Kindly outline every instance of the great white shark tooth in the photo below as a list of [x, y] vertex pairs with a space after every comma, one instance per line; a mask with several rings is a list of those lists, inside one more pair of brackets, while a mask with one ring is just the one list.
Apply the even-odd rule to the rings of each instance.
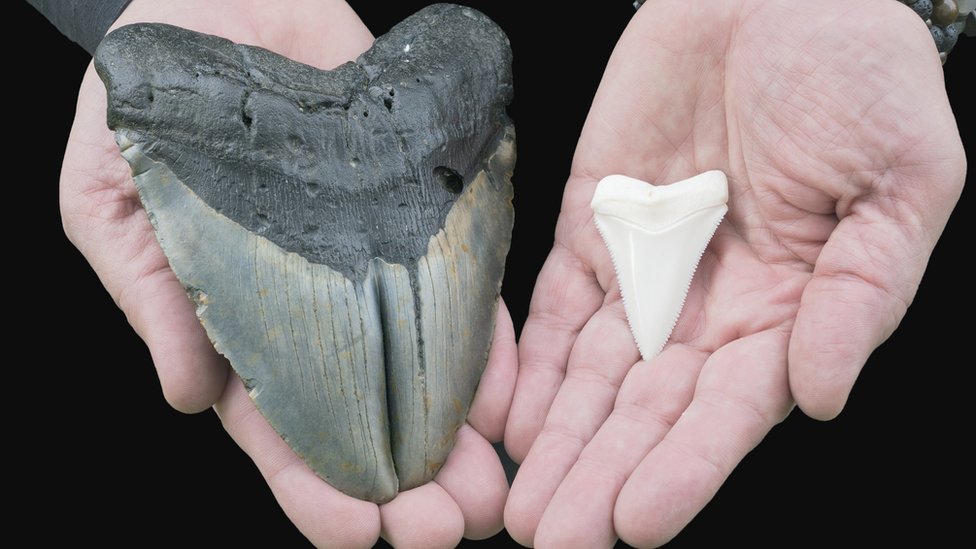
[[699, 261], [714, 233], [727, 211], [728, 191], [727, 179], [723, 172], [714, 170], [668, 185], [658, 186], [623, 175], [607, 176], [599, 182], [591, 204], [596, 225], [609, 251], [615, 267], [628, 321], [642, 358], [647, 361], [658, 354], [666, 343], [680, 315], [691, 282]]
[[174, 273], [197, 305], [197, 313], [216, 349], [228, 358], [266, 419], [320, 477], [353, 497], [381, 503], [432, 478], [444, 462], [465, 419], [487, 359], [513, 220], [511, 177], [515, 159], [514, 130], [503, 109], [512, 97], [511, 54], [507, 36], [481, 12], [443, 3], [425, 9], [395, 26], [356, 61], [327, 72], [297, 63], [269, 51], [167, 25], [145, 24], [122, 27], [104, 38], [94, 60], [108, 93], [108, 122], [132, 171], [139, 194]]

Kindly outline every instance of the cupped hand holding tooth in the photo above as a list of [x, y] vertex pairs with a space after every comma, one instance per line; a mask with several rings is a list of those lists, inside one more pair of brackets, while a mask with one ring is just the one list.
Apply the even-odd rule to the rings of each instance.
[[[866, 358], [896, 328], [912, 300], [930, 254], [962, 189], [966, 161], [945, 93], [939, 58], [923, 22], [904, 5], [888, 1], [806, 3], [742, 0], [709, 6], [707, 14], [689, 3], [646, 2], [624, 32], [608, 64], [579, 141], [556, 230], [554, 247], [539, 277], [519, 347], [520, 372], [505, 435], [508, 452], [522, 464], [505, 507], [505, 525], [516, 540], [539, 547], [609, 547], [617, 537], [639, 547], [657, 546], [674, 537], [713, 496], [734, 467], [796, 404], [813, 418], [828, 419], [839, 413]], [[628, 327], [611, 258], [596, 229], [590, 204], [598, 180], [619, 173], [657, 184], [672, 183], [711, 169], [722, 169], [729, 177], [729, 212], [702, 258], [671, 340], [657, 357], [643, 363]]]
[[[489, 363], [465, 426], [461, 428], [454, 451], [433, 482], [399, 494], [392, 502], [379, 506], [347, 497], [316, 477], [258, 413], [237, 376], [213, 349], [184, 290], [171, 271], [142, 208], [127, 165], [106, 125], [106, 90], [90, 66], [80, 88], [77, 112], [66, 151], [61, 180], [61, 207], [65, 231], [73, 243], [80, 249], [150, 350], [167, 400], [180, 411], [195, 412], [214, 406], [228, 432], [253, 459], [290, 519], [316, 545], [334, 547], [371, 547], [379, 534], [399, 547], [450, 547], [463, 536], [481, 538], [499, 530], [507, 486], [502, 466], [488, 441], [501, 439], [511, 396], [516, 361], [513, 327], [504, 304], [500, 306]], [[164, 4], [134, 0], [114, 26], [141, 21], [164, 22], [266, 48], [305, 63], [329, 69], [357, 56], [371, 45], [373, 37], [345, 2], [308, 0], [270, 3], [253, 1], [169, 2]]]

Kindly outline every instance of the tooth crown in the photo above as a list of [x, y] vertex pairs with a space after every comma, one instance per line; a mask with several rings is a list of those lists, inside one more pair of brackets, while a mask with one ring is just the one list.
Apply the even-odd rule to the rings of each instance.
[[147, 24], [120, 28], [106, 37], [96, 53], [95, 65], [107, 88], [109, 121], [161, 246], [217, 350], [227, 357], [265, 418], [314, 472], [348, 495], [380, 503], [433, 478], [453, 447], [457, 429], [463, 424], [487, 358], [513, 221], [511, 175], [515, 160], [514, 131], [503, 110], [511, 97], [510, 52], [506, 36], [486, 16], [465, 7], [440, 4], [424, 9], [394, 28], [356, 61], [327, 72], [293, 62], [268, 51], [165, 25]]
[[649, 360], [658, 354], [666, 343], [680, 315], [686, 295], [699, 261], [711, 238], [727, 211], [728, 186], [725, 174], [714, 170], [669, 185], [658, 186], [622, 175], [606, 176], [598, 185], [591, 203], [597, 228], [607, 246], [614, 264], [629, 325], [643, 359]]

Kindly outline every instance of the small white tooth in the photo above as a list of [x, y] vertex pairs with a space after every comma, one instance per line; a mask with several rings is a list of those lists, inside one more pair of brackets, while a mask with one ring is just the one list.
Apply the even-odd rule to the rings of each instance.
[[649, 360], [659, 353], [667, 341], [681, 313], [686, 295], [699, 261], [711, 238], [727, 211], [728, 185], [725, 173], [713, 169], [683, 181], [660, 186], [622, 175], [606, 176], [598, 185], [591, 203], [597, 228], [608, 248], [615, 267], [628, 321], [643, 360]]

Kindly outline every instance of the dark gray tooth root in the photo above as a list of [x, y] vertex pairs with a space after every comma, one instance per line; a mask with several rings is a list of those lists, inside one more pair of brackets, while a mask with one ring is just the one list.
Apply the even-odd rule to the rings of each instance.
[[430, 480], [444, 463], [468, 411], [487, 358], [513, 221], [511, 175], [515, 160], [514, 131], [504, 111], [512, 95], [510, 44], [503, 32], [484, 15], [470, 8], [441, 4], [424, 9], [393, 28], [356, 61], [325, 72], [261, 49], [159, 23], [125, 26], [106, 36], [96, 53], [94, 64], [108, 91], [108, 122], [131, 169], [141, 198], [172, 269], [197, 305], [197, 314], [218, 351], [229, 359], [265, 418], [318, 475], [348, 495], [380, 503]]

